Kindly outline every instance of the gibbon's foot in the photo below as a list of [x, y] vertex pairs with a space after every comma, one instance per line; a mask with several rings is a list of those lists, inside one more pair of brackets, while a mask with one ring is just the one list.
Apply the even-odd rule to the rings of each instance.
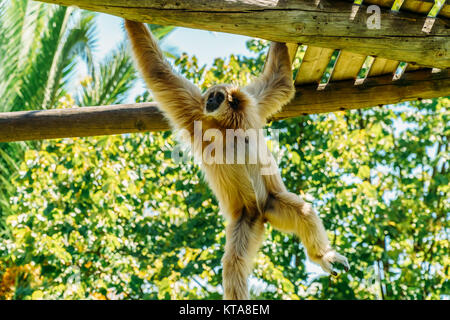
[[329, 251], [323, 255], [321, 259], [316, 262], [321, 266], [324, 271], [329, 273], [333, 275], [333, 276], [337, 276], [337, 272], [333, 269], [333, 265], [336, 263], [342, 264], [346, 272], [348, 271], [350, 267], [347, 258], [342, 255], [338, 253], [334, 250]]

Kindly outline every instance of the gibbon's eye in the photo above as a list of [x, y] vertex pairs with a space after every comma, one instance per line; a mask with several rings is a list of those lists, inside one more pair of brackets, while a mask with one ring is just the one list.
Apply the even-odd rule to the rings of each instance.
[[206, 109], [208, 112], [212, 112], [219, 108], [219, 107], [224, 100], [225, 98], [224, 94], [220, 92], [215, 92], [217, 93], [211, 93], [208, 97], [206, 105]]
[[215, 97], [216, 97], [217, 102], [220, 104], [224, 101], [225, 97], [223, 93], [219, 92], [217, 92]]

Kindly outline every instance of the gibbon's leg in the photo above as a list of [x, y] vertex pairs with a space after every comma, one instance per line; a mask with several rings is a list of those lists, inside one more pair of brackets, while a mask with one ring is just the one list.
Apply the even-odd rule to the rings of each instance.
[[254, 259], [263, 239], [264, 231], [264, 222], [261, 215], [251, 217], [247, 211], [243, 208], [241, 218], [230, 221], [226, 228], [226, 240], [225, 253], [222, 259], [223, 267], [223, 278], [224, 300], [248, 300], [249, 298], [247, 281], [248, 277], [251, 273]]
[[295, 93], [295, 89], [292, 77], [291, 62], [286, 44], [277, 42], [272, 42], [268, 53], [268, 57], [262, 75], [243, 89], [256, 98], [261, 116], [266, 119], [280, 110], [282, 106], [289, 102], [293, 97]]
[[170, 65], [166, 60], [155, 39], [145, 24], [133, 21], [125, 20], [125, 28], [128, 34], [134, 57], [141, 73], [147, 85], [152, 92], [159, 107], [168, 117], [172, 124], [179, 128], [192, 129], [194, 120], [198, 120], [202, 115], [203, 109], [201, 92], [195, 85], [183, 77], [175, 73]]
[[265, 211], [265, 217], [273, 226], [273, 227], [282, 231], [295, 233], [299, 236], [307, 251], [309, 258], [314, 262], [318, 264], [327, 272], [336, 275], [336, 273], [333, 269], [333, 263], [341, 263], [347, 272], [349, 268], [347, 259], [332, 249], [329, 242], [326, 232], [321, 220], [312, 208], [310, 204], [305, 202], [297, 195], [286, 191], [269, 195]]

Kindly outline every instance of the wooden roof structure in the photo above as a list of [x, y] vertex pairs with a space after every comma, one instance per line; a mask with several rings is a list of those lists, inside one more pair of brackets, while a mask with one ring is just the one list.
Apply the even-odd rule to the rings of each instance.
[[[415, 64], [410, 64], [397, 60], [393, 60], [382, 57], [377, 57], [355, 53], [350, 50], [343, 50], [304, 45], [290, 44], [290, 49], [292, 54], [298, 54], [302, 55], [302, 60], [295, 78], [295, 84], [300, 85], [319, 83], [321, 79], [331, 81], [355, 80], [355, 85], [359, 85], [363, 84], [365, 80], [374, 77], [391, 74], [393, 77], [393, 81], [400, 79], [406, 71], [406, 73], [421, 69], [436, 73], [443, 71], [438, 68], [432, 68]], [[430, 1], [408, 0], [366, 0], [364, 3], [375, 5], [392, 10], [393, 14], [402, 10], [419, 14], [424, 16], [422, 32], [430, 33], [435, 20], [438, 15], [448, 18], [450, 17], [450, 6], [445, 4], [445, 1], [441, 1], [441, 6], [438, 2]], [[356, 0], [352, 9], [352, 14], [356, 14], [360, 9], [363, 0]], [[323, 79], [325, 72], [329, 72], [331, 77], [328, 79]], [[445, 48], [445, 55], [448, 55], [447, 48]], [[332, 56], [335, 60], [330, 62]]]
[[[221, 31], [254, 36], [270, 40], [287, 42], [293, 64], [293, 71], [297, 92], [293, 101], [274, 117], [274, 120], [308, 114], [376, 106], [412, 100], [450, 95], [450, 54], [449, 27], [450, 7], [445, 0], [337, 0], [333, 1], [325, 0], [284, 1], [274, 0], [143, 0], [139, 1], [117, 0], [42, 0], [46, 2], [67, 5], [76, 5], [80, 8], [112, 14], [134, 20], [158, 24], [191, 27], [214, 31]], [[153, 102], [140, 104], [23, 112], [0, 113], [0, 141], [12, 141], [166, 130], [169, 126]], [[379, 7], [381, 28], [369, 28], [367, 24], [371, 4]]]

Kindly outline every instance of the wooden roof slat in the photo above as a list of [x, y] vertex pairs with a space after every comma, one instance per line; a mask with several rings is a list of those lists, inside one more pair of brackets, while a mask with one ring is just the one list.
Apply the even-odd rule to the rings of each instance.
[[336, 81], [343, 80], [356, 79], [357, 76], [365, 60], [366, 56], [358, 54], [353, 53], [348, 51], [341, 51], [339, 58], [335, 67], [332, 75], [330, 81]]
[[[405, 0], [401, 7], [400, 11], [408, 11], [423, 14], [425, 17], [431, 9], [434, 4], [434, 1], [412, 0]], [[394, 1], [392, 0], [365, 0], [364, 3], [367, 4], [376, 4], [383, 7], [387, 8], [391, 8]], [[445, 4], [443, 8], [439, 11], [438, 17], [440, 16], [450, 18], [450, 5]]]
[[399, 61], [392, 60], [381, 58], [376, 58], [372, 65], [371, 69], [369, 73], [368, 77], [377, 76], [387, 74], [393, 74], [397, 68], [399, 63]]
[[298, 71], [295, 83], [299, 85], [303, 84], [312, 83], [318, 83], [320, 80], [325, 70], [334, 51], [334, 49], [325, 48], [310, 46], [308, 46], [305, 55]]
[[425, 67], [417, 65], [409, 64], [408, 65], [405, 71], [406, 72], [412, 71], [425, 68]]
[[288, 50], [291, 63], [293, 63], [296, 54], [299, 47], [299, 44], [295, 43], [287, 43]]
[[405, 0], [402, 6], [402, 9], [405, 10], [412, 11], [417, 13], [421, 13], [425, 15], [428, 15], [429, 11], [430, 11], [434, 4], [433, 2], [429, 2], [413, 0]]
[[396, 0], [374, 0], [370, 1], [366, 0], [363, 2], [366, 4], [375, 4], [375, 3], [379, 5], [384, 7], [391, 8], [395, 1]]

